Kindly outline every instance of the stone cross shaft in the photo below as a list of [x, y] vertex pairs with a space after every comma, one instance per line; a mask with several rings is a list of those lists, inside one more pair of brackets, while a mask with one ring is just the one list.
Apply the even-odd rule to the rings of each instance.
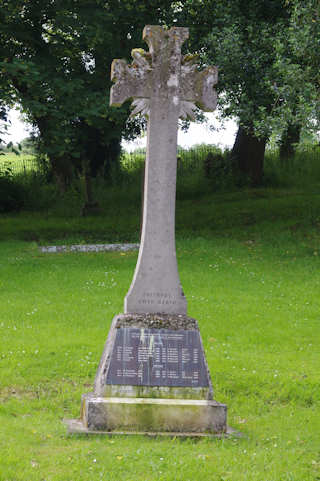
[[143, 33], [143, 38], [149, 46], [149, 53], [140, 48], [132, 51], [133, 62], [130, 66], [123, 60], [115, 59], [112, 64], [111, 78], [115, 83], [111, 90], [110, 105], [118, 106], [129, 99], [133, 99], [133, 115], [139, 112], [148, 116], [147, 145], [142, 234], [138, 260], [133, 280], [125, 301], [125, 313], [150, 313], [187, 314], [187, 303], [180, 283], [177, 265], [175, 243], [175, 210], [178, 118], [193, 118], [196, 105], [206, 111], [215, 110], [217, 98], [213, 87], [217, 82], [217, 67], [209, 67], [202, 71], [197, 71], [196, 56], [181, 56], [181, 46], [188, 37], [188, 28], [176, 27], [166, 30], [159, 26], [145, 26]]

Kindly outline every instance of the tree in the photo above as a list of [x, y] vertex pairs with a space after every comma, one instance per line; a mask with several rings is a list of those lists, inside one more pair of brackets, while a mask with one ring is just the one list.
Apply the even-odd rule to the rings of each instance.
[[72, 177], [74, 170], [85, 172], [85, 177], [94, 176], [102, 169], [105, 176], [110, 176], [120, 154], [120, 143], [123, 135], [129, 136], [139, 131], [139, 123], [127, 124], [128, 106], [118, 109], [109, 109], [110, 67], [113, 59], [119, 57], [129, 57], [131, 49], [142, 44], [141, 33], [145, 23], [159, 22], [163, 23], [170, 10], [171, 1], [166, 0], [136, 1], [72, 0], [3, 0], [0, 16], [0, 34], [1, 74], [12, 87], [10, 101], [19, 103], [28, 119], [39, 133], [39, 150], [47, 155], [62, 188], [66, 188]]
[[[314, 121], [316, 105], [313, 83], [319, 76], [319, 22], [315, 7], [319, 0], [308, 0], [302, 3], [297, 0], [280, 1], [276, 0], [249, 0], [245, 3], [240, 0], [186, 0], [177, 7], [179, 21], [188, 22], [191, 30], [191, 48], [199, 51], [204, 63], [216, 64], [219, 68], [219, 80], [217, 88], [219, 93], [219, 110], [222, 117], [236, 117], [239, 123], [239, 127], [232, 153], [239, 170], [251, 178], [254, 185], [262, 182], [264, 153], [267, 140], [273, 131], [284, 132], [288, 130], [289, 137], [293, 140], [293, 129]], [[308, 26], [303, 25], [306, 17]]]
[[3, 145], [1, 144], [4, 144], [3, 136], [6, 132], [7, 122], [7, 113], [5, 108], [0, 106], [0, 154], [3, 149]]
[[1, 69], [0, 70], [0, 128], [0, 150], [3, 150], [5, 143], [4, 136], [7, 132], [10, 122], [8, 118], [8, 113], [10, 101], [12, 94], [12, 88], [6, 77], [3, 73]]
[[290, 26], [289, 35], [287, 39], [291, 47], [297, 61], [303, 68], [304, 84], [309, 83], [312, 93], [311, 95], [303, 89], [305, 96], [301, 98], [307, 103], [311, 100], [315, 101], [316, 107], [315, 112], [318, 123], [320, 120], [320, 112], [319, 108], [320, 96], [320, 5], [319, 0], [307, 0], [303, 2], [296, 0], [291, 0], [293, 7], [293, 12], [290, 21]]
[[300, 140], [301, 128], [301, 124], [294, 122], [290, 122], [287, 126], [283, 131], [280, 139], [279, 152], [280, 159], [283, 161], [287, 160], [295, 154], [296, 147]]
[[[219, 81], [218, 85], [219, 99], [219, 107], [222, 117], [236, 117], [239, 123], [239, 127], [232, 153], [234, 159], [240, 171], [251, 178], [252, 184], [260, 184], [262, 180], [264, 155], [266, 143], [271, 131], [271, 119], [274, 114], [273, 110], [277, 102], [277, 91], [275, 87], [277, 58], [274, 46], [280, 32], [287, 28], [289, 19], [289, 10], [283, 3], [276, 0], [249, 0], [245, 3], [240, 0], [223, 1], [199, 0], [198, 5], [199, 9], [188, 11], [192, 18], [193, 28], [197, 31], [202, 32], [203, 40], [197, 48], [202, 52], [204, 62], [219, 65]], [[200, 4], [202, 4], [201, 14], [199, 17]]]
[[307, 0], [303, 3], [296, 0], [289, 0], [292, 11], [288, 30], [283, 38], [281, 44], [277, 45], [278, 57], [278, 69], [285, 79], [285, 83], [279, 89], [282, 101], [282, 108], [286, 107], [288, 111], [288, 123], [289, 127], [302, 126], [312, 131], [319, 131], [320, 127], [320, 4], [318, 0]]

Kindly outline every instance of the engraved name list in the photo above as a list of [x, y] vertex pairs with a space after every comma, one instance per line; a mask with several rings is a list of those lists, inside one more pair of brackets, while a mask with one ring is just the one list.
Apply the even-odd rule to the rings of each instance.
[[123, 328], [117, 329], [114, 351], [116, 355], [112, 357], [106, 379], [107, 384], [158, 386], [164, 386], [203, 387], [208, 386], [208, 376], [201, 349], [199, 331], [182, 330]]

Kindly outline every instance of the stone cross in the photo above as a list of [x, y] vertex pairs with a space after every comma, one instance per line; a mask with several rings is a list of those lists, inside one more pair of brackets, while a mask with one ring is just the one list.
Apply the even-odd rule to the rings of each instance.
[[218, 73], [216, 67], [209, 67], [202, 71], [198, 71], [195, 56], [181, 54], [181, 46], [188, 37], [188, 28], [176, 27], [166, 30], [160, 26], [145, 26], [143, 33], [143, 38], [149, 46], [149, 53], [140, 48], [132, 51], [133, 62], [130, 66], [123, 60], [115, 59], [112, 64], [111, 78], [115, 83], [111, 89], [110, 106], [118, 106], [129, 99], [133, 99], [134, 108], [132, 115], [140, 112], [148, 116], [147, 145], [142, 234], [139, 255], [133, 281], [125, 299], [125, 313], [158, 313], [187, 315], [187, 303], [180, 283], [177, 265], [175, 243], [175, 210], [178, 118], [193, 118], [194, 110], [197, 106], [206, 111], [212, 111], [216, 108], [217, 97], [213, 87], [217, 83]]

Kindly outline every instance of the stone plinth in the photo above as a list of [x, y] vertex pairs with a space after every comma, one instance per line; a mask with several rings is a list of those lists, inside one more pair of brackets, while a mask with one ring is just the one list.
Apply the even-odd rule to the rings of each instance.
[[227, 428], [226, 423], [226, 405], [220, 404], [215, 401], [199, 400], [140, 398], [99, 398], [90, 393], [82, 397], [82, 424], [90, 431], [122, 431], [145, 432], [177, 432], [214, 433], [225, 433]]
[[197, 321], [191, 317], [160, 314], [122, 314], [114, 318], [96, 376], [93, 393], [82, 395], [81, 422], [78, 426], [78, 432], [110, 432], [115, 431], [136, 432], [225, 433], [227, 428], [226, 419], [226, 406], [213, 400], [213, 392], [210, 374], [207, 365]]

